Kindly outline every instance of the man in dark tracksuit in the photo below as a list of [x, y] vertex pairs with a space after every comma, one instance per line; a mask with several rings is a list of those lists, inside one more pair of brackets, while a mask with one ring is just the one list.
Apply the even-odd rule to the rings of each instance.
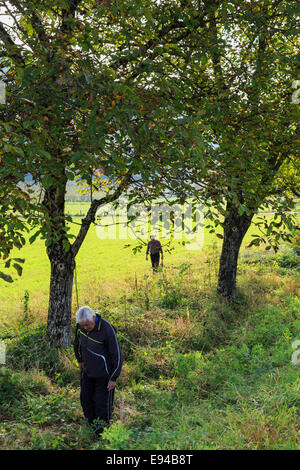
[[150, 257], [151, 259], [153, 272], [157, 272], [157, 269], [159, 265], [160, 255], [161, 252], [161, 265], [163, 265], [163, 252], [162, 247], [160, 241], [155, 239], [154, 235], [150, 235], [150, 241], [148, 242], [146, 254], [146, 260], [148, 259], [148, 255], [150, 250]]
[[108, 425], [112, 415], [114, 395], [114, 390], [118, 376], [120, 375], [122, 364], [122, 355], [119, 343], [116, 336], [115, 328], [105, 319], [94, 312], [90, 307], [85, 306], [80, 308], [76, 314], [77, 323], [74, 344], [74, 350], [81, 372], [81, 388], [80, 399], [85, 418], [91, 424], [97, 420], [96, 434], [100, 434], [103, 430], [103, 426], [99, 425], [100, 420]]

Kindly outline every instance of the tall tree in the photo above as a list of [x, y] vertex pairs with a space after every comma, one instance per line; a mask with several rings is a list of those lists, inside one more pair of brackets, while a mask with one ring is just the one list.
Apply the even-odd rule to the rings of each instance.
[[[1, 148], [1, 178], [9, 167], [17, 169], [18, 162], [14, 160], [17, 146], [23, 165], [41, 189], [40, 197], [33, 202], [31, 224], [36, 230], [30, 239], [31, 243], [39, 235], [44, 238], [51, 267], [50, 290], [48, 318], [48, 332], [51, 342], [58, 346], [70, 344], [72, 290], [75, 259], [99, 207], [118, 198], [122, 192], [137, 184], [137, 176], [156, 191], [160, 181], [156, 167], [157, 147], [163, 154], [170, 144], [178, 116], [182, 113], [183, 99], [180, 88], [170, 75], [164, 75], [164, 67], [168, 60], [167, 51], [189, 34], [193, 22], [201, 21], [201, 14], [191, 18], [188, 6], [182, 20], [175, 12], [180, 12], [181, 2], [175, 2], [175, 11], [168, 2], [131, 1], [99, 1], [63, 0], [38, 2], [34, 0], [11, 0], [0, 4], [14, 21], [12, 28], [3, 21], [0, 26], [1, 65], [6, 70], [7, 104], [1, 107], [1, 122], [5, 129], [5, 146]], [[68, 218], [65, 213], [65, 200], [67, 181], [76, 179], [86, 182], [91, 190], [90, 207], [74, 240], [69, 232]], [[110, 182], [105, 196], [98, 198], [93, 197], [95, 190], [103, 189], [104, 173]], [[131, 203], [137, 194], [131, 190]], [[22, 175], [17, 173], [17, 183], [22, 180]], [[186, 134], [181, 139], [188, 141]]]
[[[206, 217], [223, 227], [223, 241], [218, 280], [218, 292], [225, 297], [235, 297], [237, 264], [240, 247], [254, 216], [263, 205], [268, 205], [269, 209], [275, 211], [275, 220], [269, 221], [264, 216], [254, 222], [260, 231], [249, 245], [258, 245], [263, 242], [276, 250], [280, 241], [289, 239], [288, 231], [298, 226], [294, 216], [289, 214], [295, 196], [299, 196], [300, 188], [298, 123], [299, 111], [292, 97], [294, 92], [293, 85], [299, 75], [299, 3], [295, 1], [271, 0], [250, 1], [230, 1], [204, 0], [187, 2], [192, 10], [204, 13], [200, 27], [193, 30], [179, 53], [173, 55], [170, 61], [177, 70], [186, 93], [187, 107], [187, 127], [195, 125], [195, 119], [198, 115], [198, 137], [195, 141], [195, 146], [202, 146], [203, 156], [200, 160], [197, 153], [190, 153], [180, 167], [183, 178], [178, 181], [178, 174], [173, 175], [174, 187], [179, 195], [188, 194], [204, 200], [206, 204]], [[171, 166], [166, 175], [170, 180]]]

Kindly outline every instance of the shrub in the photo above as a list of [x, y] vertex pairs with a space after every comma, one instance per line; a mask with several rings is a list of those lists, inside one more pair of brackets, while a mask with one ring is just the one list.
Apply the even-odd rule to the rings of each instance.
[[49, 394], [45, 396], [39, 395], [32, 395], [27, 393], [23, 400], [14, 409], [11, 414], [15, 417], [17, 417], [19, 421], [25, 422], [30, 425], [35, 424], [41, 426], [49, 426], [74, 421], [76, 417], [76, 403], [73, 402], [73, 397], [68, 395], [64, 389], [62, 392]]
[[21, 404], [19, 403], [28, 396], [35, 394], [40, 394], [45, 395], [49, 393], [51, 386], [48, 382], [47, 378], [37, 371], [34, 371], [30, 374], [26, 374], [13, 371], [6, 367], [2, 367], [0, 375], [0, 414], [7, 415], [11, 415], [11, 407]]
[[45, 371], [47, 375], [53, 376], [56, 371], [57, 371], [59, 359], [58, 350], [55, 348], [50, 346], [47, 340], [46, 331], [46, 327], [43, 325], [30, 328], [27, 332], [12, 339], [8, 342], [7, 349], [7, 360], [8, 366], [14, 369], [21, 369], [30, 370], [37, 367]]
[[25, 392], [26, 388], [24, 381], [24, 379], [17, 375], [13, 375], [9, 369], [3, 367], [1, 370], [0, 381], [0, 414], [7, 414], [10, 406], [11, 406], [16, 402], [21, 399]]
[[173, 368], [170, 360], [174, 352], [172, 345], [166, 340], [166, 345], [159, 348], [157, 347], [149, 348], [141, 347], [137, 348], [135, 356], [135, 366], [131, 373], [133, 378], [145, 377], [158, 379], [162, 374], [167, 377], [172, 374]]
[[300, 267], [300, 260], [299, 256], [300, 254], [300, 250], [296, 245], [293, 250], [282, 254], [278, 257], [278, 263], [280, 267], [287, 268], [296, 268]]
[[33, 326], [24, 333], [16, 337], [9, 340], [7, 344], [7, 365], [14, 370], [21, 370], [30, 371], [36, 369], [44, 371], [47, 376], [52, 378], [62, 385], [69, 383], [73, 383], [78, 384], [78, 380], [79, 374], [74, 362], [72, 346], [62, 351], [50, 345], [47, 336], [46, 325], [40, 325], [38, 326]]
[[189, 266], [185, 263], [179, 267], [179, 271], [178, 275], [173, 278], [169, 278], [164, 275], [161, 279], [158, 280], [158, 284], [160, 291], [160, 297], [158, 303], [159, 306], [163, 308], [174, 309], [180, 305], [184, 304], [187, 296], [186, 289], [186, 284], [185, 273]]
[[32, 427], [30, 434], [30, 449], [37, 450], [69, 450], [70, 448], [66, 434], [59, 435], [55, 435], [54, 433], [46, 433], [35, 427]]
[[275, 305], [268, 305], [263, 307], [259, 307], [257, 313], [251, 319], [251, 326], [246, 333], [246, 336], [244, 340], [249, 347], [259, 344], [261, 344], [266, 347], [273, 346], [284, 333], [287, 327], [284, 309], [283, 307], [279, 307]]
[[294, 253], [298, 256], [300, 256], [300, 234], [296, 232], [292, 240], [292, 249]]

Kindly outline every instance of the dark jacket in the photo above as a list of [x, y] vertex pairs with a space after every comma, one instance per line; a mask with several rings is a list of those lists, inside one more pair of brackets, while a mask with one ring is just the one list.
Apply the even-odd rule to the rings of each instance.
[[153, 239], [149, 241], [147, 247], [146, 255], [148, 255], [148, 254], [150, 250], [150, 255], [153, 254], [161, 253], [163, 256], [163, 252], [161, 244], [159, 240]]
[[96, 323], [94, 329], [90, 332], [88, 332], [76, 324], [76, 328], [74, 344], [74, 350], [77, 361], [84, 363], [84, 371], [88, 377], [101, 378], [116, 381], [116, 380], [120, 374], [122, 365], [122, 355], [120, 346], [116, 336], [115, 328], [105, 319], [96, 313]]

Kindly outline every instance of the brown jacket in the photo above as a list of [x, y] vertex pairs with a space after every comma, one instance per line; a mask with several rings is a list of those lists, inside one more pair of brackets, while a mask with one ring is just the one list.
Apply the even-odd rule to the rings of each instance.
[[155, 240], [155, 239], [149, 241], [147, 247], [146, 255], [148, 255], [148, 254], [150, 250], [150, 254], [155, 254], [161, 252], [162, 256], [163, 254], [163, 252], [161, 244], [159, 240]]

